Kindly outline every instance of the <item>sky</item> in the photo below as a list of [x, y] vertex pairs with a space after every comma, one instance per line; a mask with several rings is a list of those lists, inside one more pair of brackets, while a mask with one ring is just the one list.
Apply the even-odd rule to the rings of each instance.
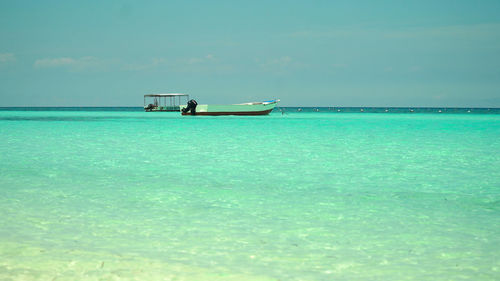
[[500, 0], [435, 0], [403, 1], [399, 0], [361, 1], [293, 1], [254, 0], [250, 1], [105, 1], [18, 1], [0, 0], [0, 106], [143, 106], [143, 95], [154, 93], [187, 93], [201, 104], [229, 104], [280, 98], [282, 106], [341, 106], [500, 107]]

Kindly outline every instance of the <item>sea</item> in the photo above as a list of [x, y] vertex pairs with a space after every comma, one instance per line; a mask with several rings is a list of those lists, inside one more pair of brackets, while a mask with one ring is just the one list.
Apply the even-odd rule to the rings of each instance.
[[403, 108], [281, 107], [266, 116], [183, 116], [175, 112], [143, 112], [141, 107], [72, 108], [0, 108], [0, 280], [261, 280], [399, 280], [500, 280], [500, 108]]

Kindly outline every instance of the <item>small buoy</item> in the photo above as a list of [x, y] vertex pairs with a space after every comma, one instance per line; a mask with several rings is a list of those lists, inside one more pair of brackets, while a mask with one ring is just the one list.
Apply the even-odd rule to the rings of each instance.
[[315, 111], [318, 112], [320, 110], [316, 108]]
[[466, 111], [469, 113], [472, 111], [470, 110]]
[[410, 112], [414, 112], [414, 110], [412, 109], [410, 109]]
[[339, 109], [336, 111], [340, 112], [342, 110]]
[[299, 107], [297, 111], [302, 111], [301, 107], [300, 109]]
[[439, 110], [437, 111], [440, 113], [443, 111]]
[[359, 110], [362, 112], [364, 112], [364, 109]]
[[388, 112], [388, 109], [385, 109], [385, 112]]

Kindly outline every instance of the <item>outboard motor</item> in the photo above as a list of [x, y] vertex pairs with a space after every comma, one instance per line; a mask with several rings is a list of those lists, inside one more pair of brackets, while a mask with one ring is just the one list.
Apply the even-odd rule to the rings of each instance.
[[153, 109], [154, 105], [152, 104], [147, 105], [149, 106], [144, 107], [146, 111], [151, 111]]
[[195, 115], [196, 113], [197, 102], [193, 99], [192, 99], [190, 100], [189, 100], [186, 107], [182, 109], [183, 113], [191, 112], [191, 115]]

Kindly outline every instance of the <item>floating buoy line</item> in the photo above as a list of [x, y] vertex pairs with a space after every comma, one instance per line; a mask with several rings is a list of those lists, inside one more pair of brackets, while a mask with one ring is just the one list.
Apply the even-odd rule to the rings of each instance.
[[[372, 108], [350, 107], [343, 108], [335, 107], [313, 107], [305, 108], [299, 107], [295, 108], [296, 112], [338, 112], [353, 113], [357, 112], [366, 113], [425, 113], [472, 113], [475, 109], [459, 108], [397, 108]], [[484, 108], [485, 111], [489, 111], [492, 109]], [[285, 109], [280, 109], [279, 110], [284, 113]]]

